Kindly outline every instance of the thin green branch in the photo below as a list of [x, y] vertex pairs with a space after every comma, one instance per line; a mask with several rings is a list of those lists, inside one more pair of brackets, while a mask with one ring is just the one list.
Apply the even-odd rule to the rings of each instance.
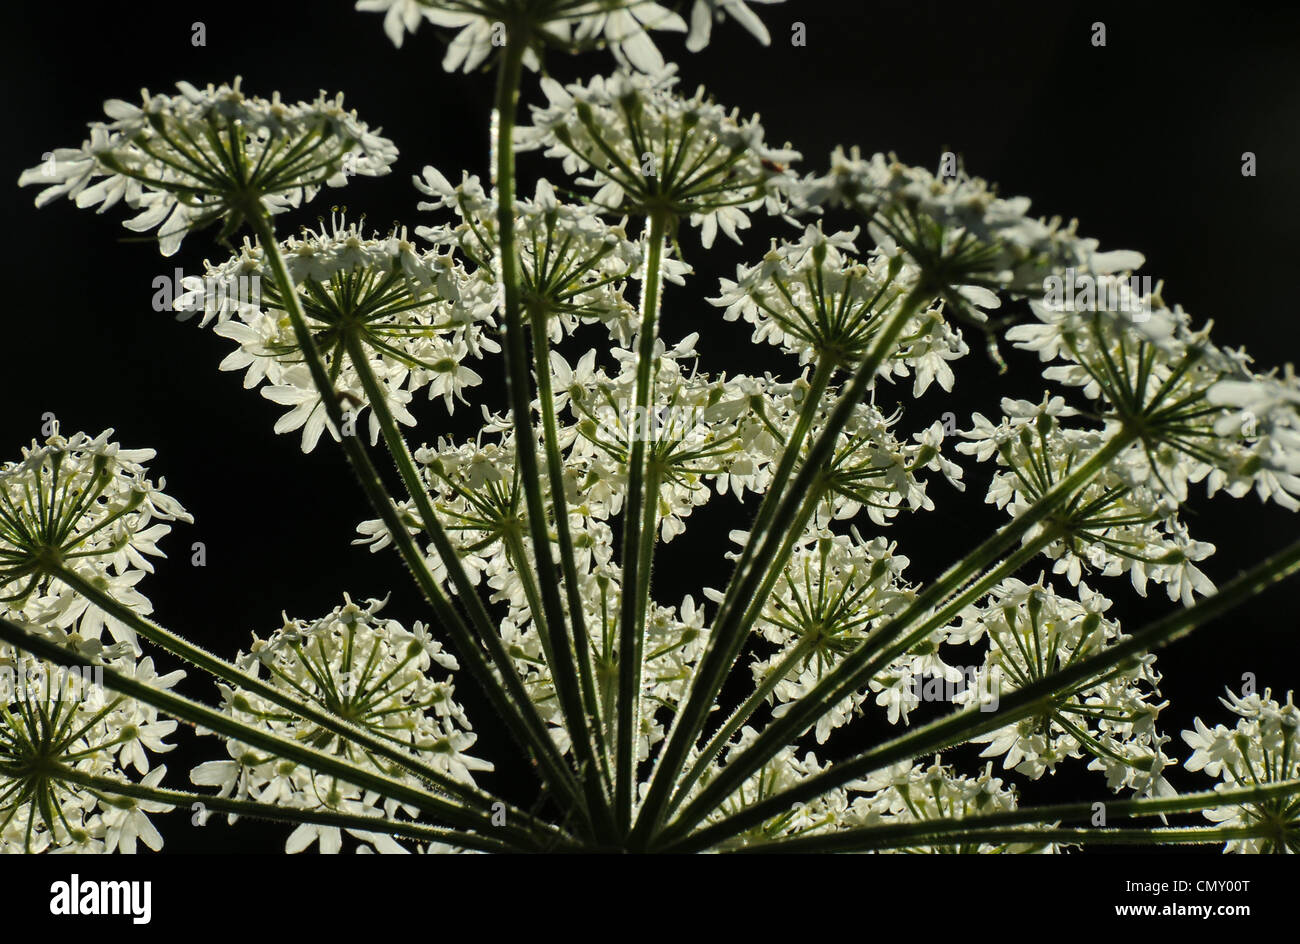
[[[594, 741], [583, 703], [574, 647], [559, 590], [560, 580], [552, 554], [532, 420], [529, 363], [535, 363], [538, 372], [550, 365], [542, 362], [546, 351], [533, 351], [536, 361], [530, 361], [522, 318], [515, 226], [515, 184], [514, 133], [523, 59], [532, 38], [526, 20], [507, 23], [506, 45], [499, 60], [495, 108], [494, 147], [498, 234], [498, 272], [503, 291], [507, 385], [513, 419], [516, 457], [526, 500], [528, 519], [544, 612], [534, 614], [534, 624], [548, 648], [549, 667], [578, 765], [586, 805], [598, 828], [608, 835], [610, 826], [608, 804], [593, 747]], [[526, 558], [517, 565], [526, 569], [529, 565]]]
[[389, 835], [418, 841], [443, 843], [484, 852], [508, 853], [516, 850], [508, 844], [484, 835], [429, 826], [421, 823], [321, 809], [304, 809], [194, 792], [154, 787], [89, 774], [60, 764], [50, 776], [64, 782], [77, 784], [100, 793], [165, 804], [178, 808], [194, 810], [199, 803], [203, 810], [237, 815], [241, 817], [293, 824], [308, 824]]
[[1096, 815], [1098, 806], [1103, 807], [1107, 819], [1126, 817], [1131, 819], [1180, 813], [1188, 813], [1228, 806], [1259, 803], [1300, 794], [1300, 780], [1261, 786], [1200, 792], [1169, 798], [1152, 798], [1059, 804], [1025, 807], [1000, 813], [945, 820], [927, 820], [905, 823], [859, 827], [809, 836], [802, 836], [749, 844], [734, 851], [793, 853], [852, 852], [920, 845], [969, 843], [968, 835], [984, 830], [1031, 824], [1057, 824], [1071, 820], [1090, 819]]
[[638, 598], [643, 588], [648, 593], [651, 562], [646, 543], [653, 549], [653, 533], [645, 538], [642, 508], [652, 504], [657, 510], [658, 494], [648, 495], [646, 479], [647, 414], [654, 389], [655, 353], [663, 273], [663, 253], [669, 218], [665, 212], [654, 212], [646, 225], [648, 249], [643, 277], [637, 357], [637, 370], [623, 524], [623, 565], [621, 583], [622, 592], [619, 623], [618, 676], [618, 706], [615, 774], [617, 823], [624, 834], [630, 829], [637, 777], [635, 747], [639, 724], [644, 652], [644, 628], [641, 617], [648, 606]]

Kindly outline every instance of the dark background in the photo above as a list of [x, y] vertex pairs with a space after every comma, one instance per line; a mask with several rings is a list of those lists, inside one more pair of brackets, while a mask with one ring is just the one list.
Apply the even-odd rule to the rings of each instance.
[[[179, 256], [164, 261], [151, 244], [124, 242], [120, 207], [99, 218], [61, 201], [39, 213], [13, 182], [53, 147], [77, 145], [106, 97], [136, 98], [139, 87], [165, 92], [180, 78], [201, 85], [243, 75], [246, 92], [295, 100], [334, 90], [403, 149], [394, 175], [327, 192], [288, 222], [310, 223], [337, 203], [379, 228], [422, 223], [409, 177], [430, 162], [455, 181], [462, 166], [485, 177], [492, 77], [444, 74], [439, 65], [446, 37], [426, 24], [395, 51], [378, 15], [354, 13], [348, 3], [227, 3], [23, 4], [12, 6], [3, 41], [8, 137], [1, 168], [6, 277], [0, 452], [15, 458], [51, 411], [67, 433], [114, 427], [123, 446], [157, 448], [152, 470], [196, 517], [164, 541], [170, 556], [142, 586], [160, 622], [225, 655], [278, 627], [281, 613], [309, 619], [353, 597], [393, 595], [388, 613], [406, 623], [427, 617], [394, 560], [350, 545], [357, 521], [373, 516], [328, 436], [310, 457], [300, 454], [297, 434], [276, 437], [270, 428], [282, 409], [241, 388], [242, 374], [216, 371], [230, 343], [150, 309], [153, 278], [225, 256], [204, 234], [188, 237]], [[1215, 323], [1219, 342], [1245, 345], [1265, 366], [1295, 360], [1300, 334], [1291, 286], [1300, 191], [1300, 10], [1248, 3], [1199, 15], [1183, 4], [847, 2], [793, 0], [759, 10], [775, 39], [766, 50], [735, 24], [721, 25], [705, 53], [691, 56], [671, 34], [656, 37], [689, 89], [702, 82], [720, 102], [762, 114], [772, 144], [789, 140], [804, 153], [803, 169], [822, 168], [835, 143], [896, 152], [903, 160], [933, 167], [946, 149], [1009, 194], [1029, 194], [1037, 212], [1072, 217], [1106, 249], [1140, 249], [1167, 300]], [[1283, 587], [1161, 655], [1172, 754], [1187, 755], [1178, 734], [1199, 713], [1211, 723], [1228, 720], [1216, 698], [1249, 671], [1281, 693], [1294, 684], [1295, 589]], [[740, 251], [722, 243], [706, 254], [690, 234], [682, 246], [700, 274], [687, 290], [668, 290], [663, 329], [672, 340], [698, 330], [706, 370], [794, 369], [701, 301], [737, 263], [761, 256], [768, 236], [761, 232]], [[902, 519], [892, 530], [916, 580], [931, 577], [1003, 519], [981, 506], [989, 468], [969, 465], [965, 497], [935, 481], [936, 512]], [[1187, 519], [1195, 536], [1220, 546], [1205, 570], [1219, 583], [1294, 537], [1296, 517], [1252, 499], [1198, 503]], [[913, 404], [901, 389], [909, 434], [951, 410], [965, 427], [971, 411], [993, 414], [1003, 394], [1037, 399], [1044, 386], [1033, 360], [1007, 350], [1011, 375], [997, 378], [974, 339], [952, 396], [935, 389]], [[657, 598], [667, 604], [726, 580], [721, 557], [738, 512], [729, 497], [692, 516], [687, 533], [658, 557]], [[479, 752], [499, 765], [486, 784], [526, 804], [531, 781], [467, 676], [458, 690], [480, 734]], [[179, 813], [162, 824], [168, 851], [280, 849], [286, 828], [249, 825], [192, 830]], [[1029, 799], [1104, 798], [1105, 782], [1078, 762], [1024, 792]], [[1125, 581], [1094, 580], [1127, 622], [1169, 609], [1163, 596], [1138, 600]], [[186, 745], [164, 759], [177, 786], [197, 761], [224, 754], [218, 741]], [[477, 408], [456, 416], [425, 408], [421, 439], [469, 429]], [[610, 71], [608, 54], [547, 63], [559, 78]], [[523, 193], [540, 172], [559, 180], [559, 168], [527, 156], [521, 166]], [[1182, 790], [1204, 788], [1208, 779], [1175, 770], [1171, 778]], [[1242, 152], [1257, 154], [1258, 177], [1242, 178]], [[793, 21], [807, 24], [807, 47], [789, 44]], [[205, 542], [207, 567], [191, 567], [189, 547]], [[183, 690], [210, 699], [210, 683], [191, 677]], [[1106, 48], [1090, 45], [1095, 21], [1107, 24]], [[195, 21], [206, 24], [207, 47], [190, 45]], [[499, 374], [492, 368], [488, 395], [500, 403]], [[525, 101], [537, 101], [536, 80], [526, 80]]]

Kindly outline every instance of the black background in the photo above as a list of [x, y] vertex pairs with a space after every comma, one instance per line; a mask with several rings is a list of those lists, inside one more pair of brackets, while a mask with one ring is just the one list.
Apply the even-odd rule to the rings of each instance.
[[[241, 374], [216, 371], [230, 343], [150, 308], [153, 278], [225, 256], [204, 234], [189, 237], [178, 256], [164, 261], [149, 243], [124, 242], [120, 208], [100, 218], [60, 202], [38, 213], [14, 181], [53, 147], [77, 145], [105, 99], [243, 76], [246, 92], [295, 100], [334, 90], [403, 149], [394, 175], [327, 192], [290, 222], [307, 222], [341, 204], [379, 228], [421, 223], [409, 177], [430, 162], [455, 181], [462, 167], [486, 177], [491, 75], [446, 75], [439, 65], [446, 37], [427, 24], [396, 51], [376, 15], [355, 13], [347, 3], [226, 2], [222, 3], [18, 4], [3, 36], [7, 140], [0, 172], [6, 246], [0, 451], [14, 458], [52, 412], [66, 433], [114, 427], [123, 446], [157, 448], [152, 470], [196, 517], [163, 542], [170, 555], [142, 585], [161, 623], [224, 655], [279, 626], [280, 612], [309, 619], [353, 597], [393, 595], [388, 613], [408, 623], [426, 617], [393, 558], [349, 545], [357, 522], [373, 516], [328, 436], [310, 457], [270, 428], [282, 409], [241, 388]], [[1300, 9], [1245, 3], [1202, 15], [1182, 4], [857, 2], [793, 0], [759, 10], [775, 39], [765, 50], [734, 23], [720, 26], [706, 52], [691, 56], [675, 36], [658, 34], [660, 49], [680, 64], [685, 88], [702, 83], [723, 103], [762, 114], [771, 144], [789, 140], [804, 153], [804, 169], [822, 168], [835, 143], [896, 152], [903, 160], [934, 167], [945, 149], [960, 153], [970, 171], [1033, 199], [1036, 212], [1073, 217], [1107, 249], [1138, 249], [1169, 300], [1214, 323], [1219, 342], [1245, 345], [1264, 366], [1295, 360], [1300, 336], [1293, 288], [1296, 210], [1300, 207]], [[1249, 671], [1281, 692], [1294, 684], [1295, 589], [1283, 587], [1163, 654], [1164, 692], [1173, 703], [1161, 720], [1179, 758], [1188, 753], [1177, 735], [1195, 715], [1227, 721], [1215, 698]], [[691, 234], [682, 243], [700, 276], [665, 297], [663, 331], [673, 340], [697, 330], [707, 370], [794, 369], [700, 300], [739, 262], [761, 256], [768, 236], [761, 232], [742, 250], [720, 243], [706, 254]], [[935, 481], [936, 512], [902, 519], [891, 531], [917, 580], [932, 576], [1003, 519], [981, 505], [988, 468], [969, 465], [965, 497]], [[1205, 569], [1219, 583], [1295, 536], [1296, 517], [1252, 499], [1201, 501], [1187, 519], [1195, 536], [1220, 547]], [[948, 412], [994, 414], [1003, 394], [1038, 398], [1044, 386], [1033, 360], [1007, 350], [1012, 372], [999, 379], [973, 339], [952, 396], [935, 389], [916, 403], [901, 389], [909, 434]], [[726, 532], [743, 520], [729, 497], [692, 516], [687, 534], [658, 555], [657, 596], [665, 604], [725, 580]], [[179, 814], [165, 818], [166, 851], [275, 851], [287, 830], [248, 824], [231, 831], [220, 819], [197, 831]], [[481, 735], [478, 753], [498, 763], [486, 785], [527, 803], [530, 779], [467, 677], [457, 689]], [[1025, 791], [1029, 799], [1104, 798], [1104, 781], [1077, 763]], [[1127, 622], [1169, 609], [1163, 596], [1140, 601], [1124, 581], [1095, 581]], [[182, 736], [185, 746], [165, 758], [173, 785], [184, 785], [190, 766], [223, 750]], [[426, 406], [420, 438], [470, 430], [478, 411], [461, 408], [453, 422]], [[547, 64], [559, 78], [610, 71], [607, 53], [553, 61]], [[529, 155], [521, 163], [523, 193], [540, 172], [559, 179], [560, 169]], [[1203, 776], [1173, 771], [1175, 784], [1188, 791], [1210, 785]], [[191, 677], [181, 689], [210, 699], [211, 683]], [[807, 24], [807, 47], [789, 43], [793, 21]], [[1240, 174], [1244, 151], [1258, 155], [1258, 177]], [[191, 567], [189, 547], [206, 544], [207, 567]], [[492, 367], [485, 394], [500, 404], [499, 372]], [[1090, 44], [1096, 20], [1107, 26], [1106, 48]], [[206, 48], [190, 44], [195, 21], [206, 24]], [[535, 79], [527, 79], [525, 101], [538, 101]]]

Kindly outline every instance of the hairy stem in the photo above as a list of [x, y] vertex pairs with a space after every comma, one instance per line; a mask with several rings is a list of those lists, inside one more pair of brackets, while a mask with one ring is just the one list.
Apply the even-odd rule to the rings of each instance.
[[[636, 776], [635, 749], [636, 728], [638, 724], [644, 650], [644, 627], [641, 618], [649, 604], [638, 598], [643, 587], [648, 595], [650, 559], [645, 546], [643, 508], [648, 502], [657, 507], [658, 496], [646, 494], [646, 432], [641, 421], [647, 414], [653, 391], [655, 349], [662, 282], [663, 249], [669, 220], [664, 212], [655, 212], [648, 218], [646, 230], [648, 247], [642, 286], [637, 357], [637, 370], [628, 471], [628, 480], [623, 519], [623, 547], [622, 594], [619, 625], [618, 667], [619, 671], [616, 755], [616, 813], [621, 832], [626, 832], [631, 826]], [[648, 538], [653, 549], [653, 533]]]

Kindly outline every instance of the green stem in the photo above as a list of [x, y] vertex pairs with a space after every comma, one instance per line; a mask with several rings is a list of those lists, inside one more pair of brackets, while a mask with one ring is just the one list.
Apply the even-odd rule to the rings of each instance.
[[596, 684], [570, 525], [555, 407], [546, 311], [542, 305], [532, 306], [529, 315], [532, 333], [539, 401], [541, 405], [547, 472], [555, 518], [564, 581], [579, 671], [580, 686], [589, 729], [594, 737], [593, 749], [600, 763], [607, 791], [612, 783]]
[[[642, 511], [647, 501], [657, 505], [657, 496], [646, 495], [646, 440], [649, 424], [646, 420], [653, 389], [654, 360], [662, 280], [663, 249], [669, 219], [665, 212], [653, 212], [647, 220], [647, 255], [642, 287], [634, 410], [632, 414], [627, 493], [625, 501], [618, 660], [619, 676], [616, 751], [616, 814], [619, 830], [625, 834], [631, 825], [636, 776], [635, 746], [644, 652], [644, 628], [639, 617], [649, 605], [637, 598], [643, 585], [648, 593], [649, 554], [642, 560], [644, 549]], [[644, 567], [647, 579], [641, 580]]]
[[[781, 677], [770, 675], [713, 736], [681, 779], [671, 797], [664, 815], [670, 815], [685, 799], [692, 788], [707, 771], [711, 762], [725, 747], [727, 742], [761, 705]], [[788, 560], [819, 500], [818, 496], [814, 493], [808, 495], [794, 527], [789, 531], [779, 556], [780, 560]], [[771, 568], [756, 598], [765, 601], [783, 572]], [[746, 625], [753, 627], [761, 613], [761, 606], [748, 615]], [[801, 655], [807, 648], [800, 646], [788, 656], [787, 661], [797, 652]], [[643, 829], [649, 828], [647, 819]]]
[[768, 698], [780, 682], [812, 649], [811, 637], [804, 636], [764, 678], [745, 702], [740, 706], [714, 735], [700, 753], [690, 769], [682, 779], [669, 807], [669, 812], [676, 808], [703, 774], [707, 771], [713, 759], [723, 750], [730, 739]]
[[198, 803], [207, 811], [222, 812], [248, 818], [294, 824], [309, 824], [390, 835], [420, 841], [445, 843], [479, 851], [502, 853], [516, 851], [510, 845], [479, 834], [428, 826], [420, 823], [345, 813], [324, 809], [303, 809], [199, 793], [154, 787], [92, 775], [61, 765], [50, 776], [60, 781], [80, 785], [97, 792], [152, 802], [164, 803], [174, 807], [194, 809]]
[[[531, 727], [545, 736], [545, 724], [524, 687], [494, 624], [443, 527], [406, 442], [388, 405], [383, 390], [369, 362], [368, 353], [357, 334], [349, 334], [345, 342], [348, 355], [361, 381], [370, 406], [378, 420], [388, 450], [419, 513], [423, 530], [433, 543], [455, 585], [458, 597], [466, 605], [480, 640], [487, 648], [499, 675], [515, 702], [523, 705]], [[526, 556], [520, 554], [521, 562], [516, 565], [526, 585], [531, 585], [532, 574]]]
[[[550, 671], [580, 772], [586, 804], [600, 828], [609, 833], [608, 804], [592, 745], [594, 741], [583, 704], [575, 656], [559, 591], [560, 578], [553, 559], [533, 430], [527, 340], [522, 318], [515, 226], [515, 166], [513, 138], [523, 59], [532, 35], [524, 18], [507, 24], [506, 46], [500, 58], [496, 94], [494, 139], [498, 234], [498, 271], [503, 290], [507, 385], [512, 414], [517, 461], [528, 510], [528, 518], [544, 611], [544, 619], [533, 619], [553, 655]], [[544, 366], [540, 360], [542, 353], [536, 352], [538, 374]]]
[[[340, 436], [341, 444], [366, 495], [385, 524], [400, 555], [442, 625], [451, 633], [455, 645], [498, 713], [524, 745], [530, 746], [537, 760], [539, 771], [554, 791], [570, 796], [579, 807], [584, 803], [570, 770], [564, 763], [544, 727], [529, 714], [530, 702], [513, 697], [509, 687], [514, 667], [507, 661], [497, 665], [507, 687], [503, 690], [460, 613], [447, 601], [369, 458], [365, 448], [356, 436]], [[346, 428], [340, 403], [305, 319], [300, 300], [286, 266], [270, 220], [260, 208], [247, 216], [264, 250], [307, 365], [329, 419], [336, 431]]]

